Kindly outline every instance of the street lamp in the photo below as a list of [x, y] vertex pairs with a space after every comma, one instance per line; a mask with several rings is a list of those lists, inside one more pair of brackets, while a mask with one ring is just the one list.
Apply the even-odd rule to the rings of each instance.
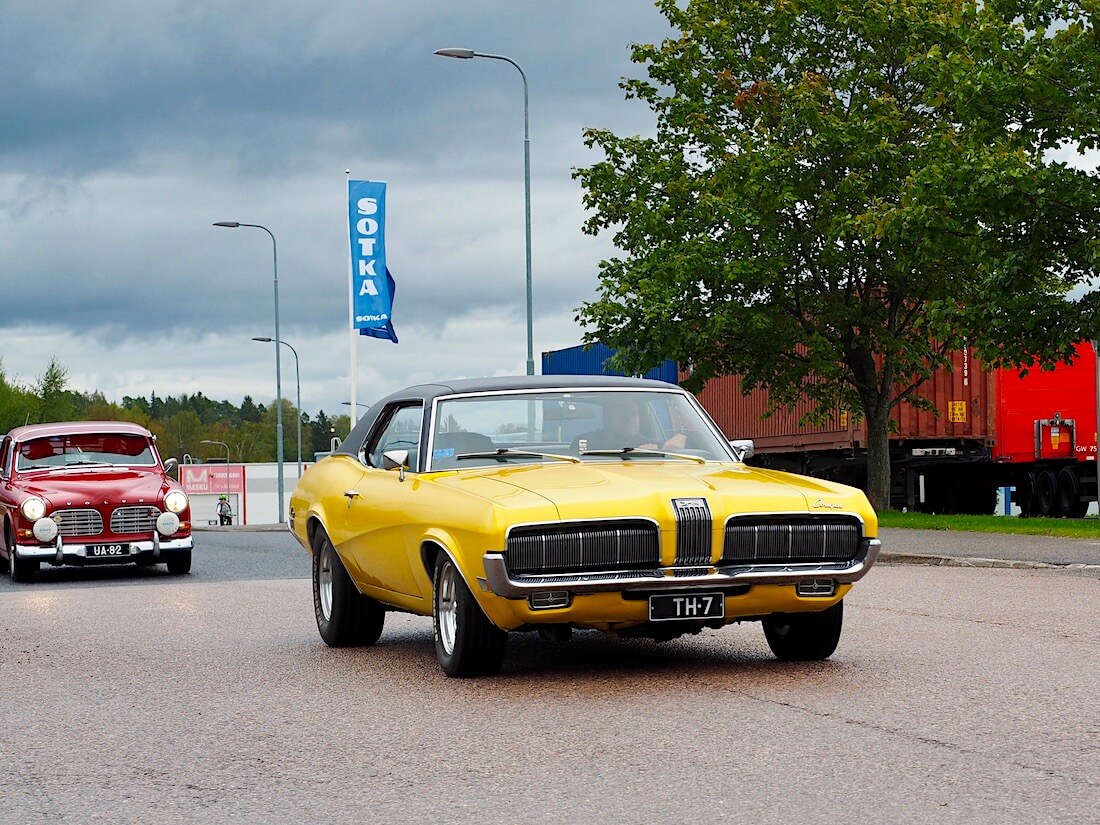
[[204, 444], [220, 445], [225, 448], [226, 454], [226, 496], [228, 501], [230, 493], [230, 472], [229, 468], [230, 458], [230, 449], [228, 444], [224, 442], [215, 440], [203, 440], [199, 443]]
[[531, 242], [530, 150], [529, 125], [528, 85], [526, 76], [521, 66], [514, 60], [506, 56], [479, 52], [465, 48], [442, 48], [433, 53], [439, 56], [461, 59], [484, 58], [504, 61], [515, 67], [519, 72], [523, 82], [524, 98], [524, 161], [525, 207], [526, 276], [527, 352], [527, 375], [534, 375], [533, 344], [533, 311], [532, 307]]
[[[284, 524], [284, 484], [283, 471], [284, 459], [281, 381], [281, 370], [280, 349], [276, 346], [276, 397], [277, 441], [278, 505], [278, 522]], [[261, 225], [228, 221], [223, 221], [212, 224], [217, 227], [232, 228], [248, 227], [261, 229], [267, 233], [271, 239], [273, 251], [275, 340], [281, 340], [279, 329], [279, 305], [277, 255], [277, 247], [275, 237], [267, 227]]]
[[[284, 340], [278, 342], [288, 347], [294, 355], [296, 373], [297, 405], [297, 470], [298, 478], [301, 478], [302, 472], [302, 414], [300, 390], [300, 380], [299, 359], [295, 348]], [[274, 339], [267, 337], [253, 337], [251, 340], [259, 342], [270, 343], [274, 342]]]

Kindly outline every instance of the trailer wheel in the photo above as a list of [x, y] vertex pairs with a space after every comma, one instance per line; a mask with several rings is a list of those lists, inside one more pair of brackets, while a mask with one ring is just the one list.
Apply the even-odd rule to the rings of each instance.
[[1054, 472], [1050, 470], [1044, 470], [1037, 474], [1035, 510], [1039, 516], [1048, 517], [1058, 515], [1056, 498], [1057, 492], [1057, 482]]
[[1087, 511], [1088, 502], [1081, 501], [1080, 492], [1080, 482], [1077, 472], [1074, 468], [1066, 467], [1059, 472], [1057, 479], [1057, 504], [1059, 515], [1070, 518], [1082, 518]]

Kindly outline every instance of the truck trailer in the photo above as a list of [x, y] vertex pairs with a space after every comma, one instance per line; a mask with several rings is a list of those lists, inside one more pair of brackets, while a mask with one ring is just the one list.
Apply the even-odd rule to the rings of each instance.
[[[1088, 342], [1079, 344], [1074, 362], [1058, 364], [1052, 371], [1032, 370], [1022, 378], [1016, 370], [985, 368], [968, 349], [951, 354], [952, 369], [939, 369], [918, 391], [930, 404], [930, 410], [907, 403], [894, 408], [895, 427], [890, 438], [892, 479], [891, 507], [930, 512], [992, 514], [1000, 488], [1012, 488], [1012, 500], [1025, 516], [1082, 517], [1097, 494], [1097, 413], [1096, 350]], [[819, 424], [800, 424], [812, 408], [809, 401], [771, 411], [767, 389], [743, 393], [737, 375], [710, 379], [696, 397], [729, 438], [751, 438], [755, 444], [754, 464], [866, 487], [866, 423], [850, 411], [834, 409]], [[612, 350], [575, 347], [543, 354], [543, 374], [602, 374]], [[659, 368], [663, 376], [671, 375], [671, 361]]]

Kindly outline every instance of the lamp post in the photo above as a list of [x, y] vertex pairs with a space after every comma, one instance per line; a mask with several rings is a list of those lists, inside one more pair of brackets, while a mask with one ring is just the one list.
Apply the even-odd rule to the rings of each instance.
[[199, 443], [204, 444], [220, 445], [226, 449], [226, 496], [227, 502], [230, 494], [230, 473], [229, 469], [230, 457], [230, 449], [228, 444], [224, 442], [215, 440], [203, 440]]
[[519, 72], [523, 82], [524, 100], [524, 166], [525, 202], [526, 278], [527, 375], [534, 375], [533, 342], [532, 275], [531, 231], [530, 158], [528, 86], [526, 75], [521, 66], [514, 60], [506, 56], [479, 52], [465, 48], [442, 48], [433, 53], [439, 56], [461, 59], [484, 58], [504, 61], [515, 67]]
[[[280, 348], [276, 346], [276, 407], [277, 429], [278, 523], [285, 523], [283, 466], [284, 462], [281, 372]], [[214, 222], [216, 227], [233, 228], [247, 227], [262, 229], [271, 237], [273, 253], [275, 340], [281, 340], [279, 328], [279, 305], [277, 255], [277, 247], [275, 237], [267, 227], [260, 225], [230, 221]]]
[[[277, 342], [288, 347], [294, 355], [296, 375], [297, 433], [297, 475], [300, 480], [302, 474], [302, 414], [300, 390], [300, 378], [299, 359], [295, 348], [284, 340]], [[272, 343], [275, 339], [268, 337], [253, 337], [252, 340], [257, 342]]]

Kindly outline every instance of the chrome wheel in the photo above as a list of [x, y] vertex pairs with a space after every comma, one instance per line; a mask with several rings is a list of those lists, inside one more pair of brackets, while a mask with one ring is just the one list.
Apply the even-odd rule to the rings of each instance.
[[333, 593], [333, 556], [335, 552], [331, 544], [326, 542], [323, 547], [319, 561], [318, 580], [318, 591], [321, 612], [324, 619], [329, 622], [332, 617]]
[[447, 676], [465, 677], [490, 674], [499, 671], [505, 654], [507, 633], [495, 626], [487, 617], [472, 595], [461, 572], [451, 557], [441, 551], [435, 559], [433, 597], [433, 619], [436, 656]]
[[344, 566], [342, 560], [324, 531], [319, 531], [313, 540], [314, 552], [312, 558], [312, 586], [315, 616], [319, 632], [326, 644], [335, 647], [373, 645], [379, 638], [384, 627], [385, 608], [377, 601], [360, 593]]
[[437, 610], [440, 641], [447, 655], [453, 655], [456, 636], [457, 620], [456, 580], [457, 573], [453, 564], [448, 559], [442, 565], [439, 575], [438, 587]]

